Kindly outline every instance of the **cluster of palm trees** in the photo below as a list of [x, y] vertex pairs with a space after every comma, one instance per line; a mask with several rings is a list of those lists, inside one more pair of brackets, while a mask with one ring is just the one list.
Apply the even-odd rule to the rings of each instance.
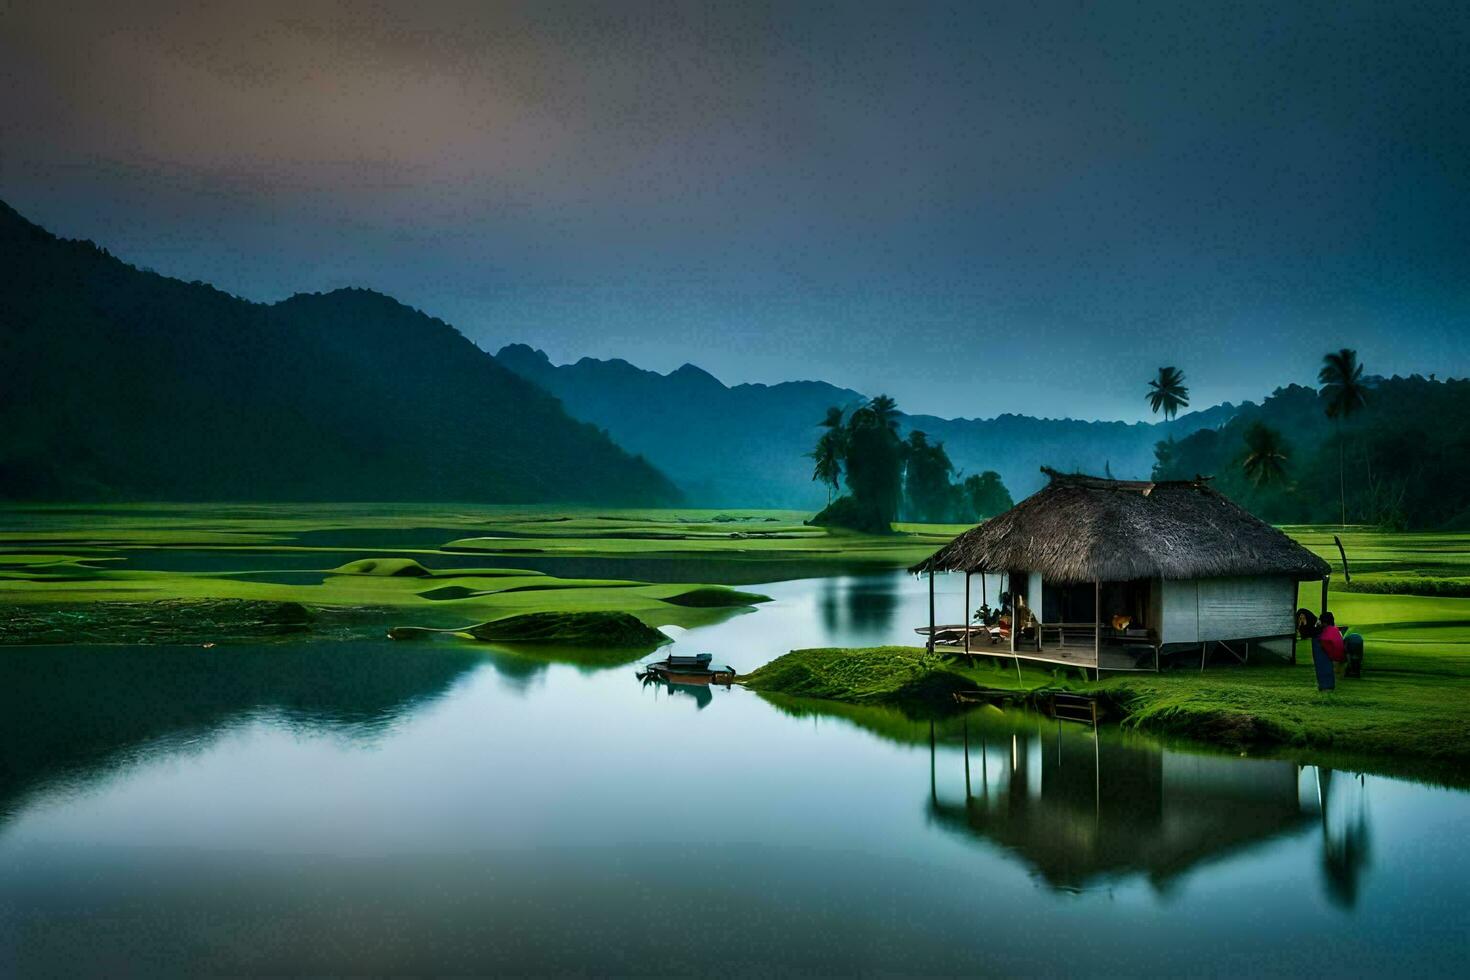
[[839, 407], [829, 408], [822, 422], [823, 431], [811, 456], [814, 461], [813, 479], [825, 483], [830, 504], [844, 477], [855, 499], [882, 524], [896, 519], [902, 492], [904, 448], [898, 434], [898, 412], [895, 400], [887, 395], [879, 395], [847, 414]]
[[[1346, 526], [1345, 481], [1345, 439], [1343, 423], [1368, 405], [1368, 389], [1363, 379], [1363, 368], [1354, 349], [1343, 348], [1325, 355], [1318, 376], [1326, 416], [1335, 423], [1338, 447], [1341, 523]], [[1286, 482], [1289, 455], [1280, 432], [1257, 420], [1246, 429], [1240, 464], [1244, 473], [1254, 486], [1263, 487]], [[1153, 412], [1171, 421], [1189, 402], [1184, 373], [1175, 366], [1164, 366], [1150, 383], [1146, 398]]]
[[[991, 516], [1013, 505], [999, 474], [989, 470], [955, 482], [956, 470], [942, 442], [931, 442], [923, 431], [915, 430], [900, 439], [897, 404], [891, 397], [880, 395], [850, 411], [831, 406], [820, 423], [821, 432], [814, 450], [808, 454], [813, 460], [813, 479], [826, 486], [828, 501], [826, 519], [836, 523], [855, 521], [864, 529], [884, 527], [905, 511], [911, 520], [943, 523]], [[844, 480], [851, 496], [837, 500], [840, 513], [831, 509]]]

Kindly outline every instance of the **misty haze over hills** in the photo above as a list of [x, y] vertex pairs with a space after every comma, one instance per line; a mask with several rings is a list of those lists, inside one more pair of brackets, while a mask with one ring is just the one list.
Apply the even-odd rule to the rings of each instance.
[[[533, 347], [513, 343], [492, 357], [446, 323], [371, 290], [346, 289], [263, 304], [132, 267], [92, 243], [61, 240], [0, 205], [0, 362], [11, 368], [0, 388], [0, 497], [27, 500], [368, 500], [781, 507], [816, 512], [827, 500], [808, 458], [828, 406], [854, 407], [872, 395], [818, 381], [728, 385], [692, 364], [662, 375], [619, 360], [585, 359], [559, 367]], [[944, 443], [956, 467], [968, 475], [995, 469], [1017, 500], [1042, 485], [1041, 466], [1142, 478], [1154, 472], [1156, 443], [1173, 438], [1161, 472], [1173, 478], [1209, 474], [1253, 511], [1285, 523], [1321, 522], [1341, 513], [1395, 526], [1462, 526], [1469, 515], [1461, 472], [1470, 456], [1470, 382], [1415, 377], [1370, 378], [1370, 410], [1339, 433], [1314, 387], [1288, 386], [1255, 403], [1216, 406], [1159, 424], [1036, 418], [1010, 414], [984, 420], [901, 415], [900, 426]], [[1281, 435], [1285, 479], [1268, 488], [1245, 481], [1240, 464], [1252, 426], [1260, 422]], [[1066, 390], [1057, 389], [1058, 412], [1066, 411]]]
[[[501, 364], [556, 395], [573, 416], [604, 428], [616, 443], [647, 458], [681, 487], [692, 502], [721, 506], [820, 508], [825, 502], [825, 490], [811, 479], [812, 463], [806, 456], [819, 434], [818, 424], [828, 406], [850, 407], [864, 402], [868, 395], [820, 381], [727, 385], [690, 363], [666, 375], [636, 367], [626, 361], [585, 358], [571, 364], [553, 365], [544, 353], [523, 344], [511, 344], [494, 355]], [[926, 415], [904, 415], [902, 428], [921, 430], [945, 444], [957, 468], [968, 474], [996, 470], [1017, 500], [1044, 484], [1040, 466], [1111, 473], [1121, 478], [1150, 476], [1157, 441], [1223, 425], [1238, 409], [1228, 403], [1159, 423], [1044, 419], [1009, 414], [990, 419], [943, 419]]]

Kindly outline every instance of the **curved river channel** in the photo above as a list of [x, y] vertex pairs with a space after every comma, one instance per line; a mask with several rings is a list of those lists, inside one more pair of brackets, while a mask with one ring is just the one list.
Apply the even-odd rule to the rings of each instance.
[[[1469, 950], [1470, 796], [1462, 791], [1293, 763], [1198, 753], [1115, 732], [986, 707], [932, 727], [884, 710], [768, 700], [740, 688], [691, 691], [639, 684], [632, 664], [594, 668], [466, 645], [360, 639], [220, 648], [58, 648], [0, 650], [4, 743], [0, 773], [0, 975], [226, 973], [716, 972], [1333, 975], [1458, 973]], [[677, 646], [748, 670], [793, 647], [908, 642], [927, 614], [922, 582], [887, 574], [800, 580], [753, 587], [776, 601], [720, 624], [678, 635]]]

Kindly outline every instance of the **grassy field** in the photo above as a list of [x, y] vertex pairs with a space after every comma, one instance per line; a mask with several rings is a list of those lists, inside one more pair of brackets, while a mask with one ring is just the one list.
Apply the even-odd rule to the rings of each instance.
[[[262, 604], [291, 603], [328, 614], [328, 621], [344, 629], [355, 612], [359, 621], [392, 626], [459, 627], [526, 613], [630, 613], [651, 627], [708, 625], [764, 599], [720, 584], [892, 567], [919, 560], [958, 530], [926, 527], [878, 537], [806, 527], [793, 512], [691, 510], [629, 511], [361, 504], [357, 505], [169, 505], [57, 506], [0, 509], [0, 605], [28, 610], [9, 630], [0, 629], [0, 642], [79, 641], [114, 634], [89, 628], [88, 622], [120, 613], [119, 603], [149, 604], [127, 618], [144, 628], [153, 623], [156, 643], [194, 634], [199, 620], [216, 623], [223, 609], [259, 617]], [[584, 575], [564, 570], [572, 559], [609, 574]], [[516, 563], [552, 563], [557, 575]], [[189, 623], [172, 629], [167, 620], [175, 612]]]
[[206, 548], [239, 551], [307, 552], [343, 550], [344, 543], [371, 535], [370, 551], [396, 555], [479, 554], [498, 556], [685, 558], [711, 557], [726, 561], [806, 561], [895, 567], [918, 561], [963, 530], [964, 526], [899, 524], [892, 535], [868, 535], [804, 525], [802, 512], [757, 510], [579, 510], [500, 506], [328, 504], [149, 505], [0, 507], [0, 551], [20, 552], [31, 543], [49, 552], [70, 542], [89, 553], [144, 548]]
[[[1338, 591], [1433, 596], [1470, 597], [1470, 533], [1387, 532], [1355, 529], [1344, 531], [1328, 528], [1290, 526], [1283, 529], [1333, 565], [1334, 586]], [[1340, 535], [1347, 554], [1352, 582], [1346, 583], [1342, 579], [1339, 553], [1333, 539]]]

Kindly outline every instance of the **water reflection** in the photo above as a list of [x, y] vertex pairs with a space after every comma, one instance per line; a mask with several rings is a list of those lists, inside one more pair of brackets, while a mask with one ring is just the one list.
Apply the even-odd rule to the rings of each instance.
[[713, 702], [714, 696], [711, 684], [696, 684], [678, 683], [661, 679], [651, 673], [642, 676], [639, 682], [645, 690], [652, 689], [655, 695], [662, 693], [670, 697], [690, 698], [695, 702], [697, 709], [702, 710]]
[[1322, 836], [1322, 866], [1327, 895], [1334, 904], [1342, 908], [1352, 909], [1357, 904], [1362, 878], [1370, 863], [1370, 838], [1366, 784], [1363, 776], [1337, 772], [1319, 767], [1316, 772]]
[[[1324, 892], [1333, 903], [1348, 908], [1355, 903], [1368, 856], [1369, 824], [1363, 778], [1285, 761], [1183, 752], [1124, 735], [1030, 715], [983, 708], [954, 722], [930, 722], [930, 818], [949, 831], [998, 845], [1056, 890], [1077, 891], [1132, 875], [1143, 875], [1159, 893], [1167, 893], [1182, 875], [1207, 862], [1321, 827]], [[959, 763], [963, 784], [942, 777]], [[958, 737], [959, 753], [949, 750]]]
[[293, 728], [327, 731], [360, 740], [374, 740], [417, 704], [442, 694], [481, 659], [476, 651], [444, 645], [405, 656], [403, 648], [382, 641], [225, 646], [207, 650], [194, 647], [141, 647], [11, 648], [0, 652], [0, 814], [13, 813], [32, 792], [59, 782], [83, 781], [109, 772], [143, 754], [165, 754], [203, 741], [243, 719], [270, 714]]
[[832, 634], [851, 633], [881, 634], [892, 630], [896, 613], [899, 608], [903, 582], [897, 576], [846, 576], [821, 580], [818, 605], [824, 627]]

